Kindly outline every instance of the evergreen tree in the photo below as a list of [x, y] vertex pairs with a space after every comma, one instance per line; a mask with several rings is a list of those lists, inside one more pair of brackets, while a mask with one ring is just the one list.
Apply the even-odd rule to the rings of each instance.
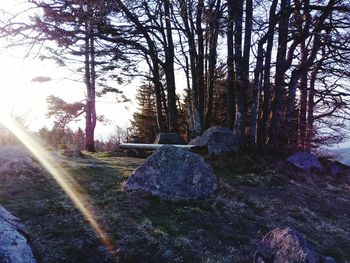
[[153, 83], [149, 82], [142, 84], [139, 88], [136, 95], [136, 99], [138, 103], [139, 107], [138, 111], [133, 115], [133, 119], [131, 122], [131, 126], [133, 127], [132, 136], [135, 141], [140, 142], [149, 143], [153, 143], [157, 134], [159, 131], [157, 123], [156, 106], [156, 101], [154, 87]]

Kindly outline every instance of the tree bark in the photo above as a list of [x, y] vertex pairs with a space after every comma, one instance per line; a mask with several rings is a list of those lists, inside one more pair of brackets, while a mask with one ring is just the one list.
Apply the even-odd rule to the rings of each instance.
[[226, 85], [227, 101], [227, 105], [226, 124], [228, 128], [233, 129], [234, 125], [235, 111], [235, 100], [234, 77], [234, 29], [233, 31], [234, 25], [234, 0], [227, 0], [228, 13], [227, 18], [227, 33], [226, 31], [227, 39], [227, 80]]
[[[95, 96], [95, 82], [96, 78], [95, 69], [95, 51], [94, 44], [93, 31], [92, 18], [90, 17], [85, 23], [85, 29], [89, 34], [85, 34], [85, 82], [87, 95], [86, 108], [86, 119], [85, 130], [86, 136], [85, 149], [90, 152], [95, 152], [94, 139], [94, 132], [96, 125], [96, 119]], [[90, 6], [88, 3], [88, 11], [90, 16], [92, 11]]]
[[215, 73], [217, 58], [217, 44], [219, 31], [220, 21], [220, 12], [221, 0], [217, 0], [215, 11], [215, 15], [211, 22], [213, 22], [209, 25], [211, 28], [209, 32], [209, 53], [208, 55], [209, 59], [208, 64], [209, 64], [208, 68], [207, 95], [207, 107], [205, 119], [205, 128], [208, 129], [211, 124], [212, 113], [213, 107], [213, 94], [215, 79]]
[[267, 43], [264, 62], [263, 77], [263, 96], [262, 115], [259, 121], [258, 134], [258, 144], [262, 146], [267, 143], [267, 130], [269, 119], [270, 110], [271, 92], [270, 93], [271, 87], [271, 79], [270, 81], [271, 73], [271, 62], [272, 52], [274, 40], [274, 32], [277, 21], [276, 13], [276, 9], [278, 0], [273, 0], [270, 8], [269, 15], [269, 28], [267, 34]]
[[[304, 70], [301, 74], [301, 79], [299, 88], [300, 90], [300, 108], [299, 115], [298, 130], [299, 128], [298, 139], [299, 145], [301, 148], [305, 148], [306, 135], [307, 123], [307, 108], [308, 92], [307, 88], [309, 67], [308, 68]], [[308, 55], [308, 51], [307, 50], [305, 41], [304, 40], [301, 44], [301, 59], [302, 63], [306, 63]]]
[[270, 144], [277, 145], [282, 142], [280, 136], [282, 119], [283, 118], [285, 85], [284, 83], [285, 73], [287, 69], [286, 64], [287, 45], [288, 39], [289, 26], [290, 10], [289, 11], [290, 4], [290, 0], [281, 0], [280, 8], [281, 10], [281, 17], [279, 22], [278, 35], [278, 45], [276, 65], [274, 96], [272, 103], [272, 116], [271, 125], [269, 130]]
[[204, 2], [203, 0], [199, 0], [197, 5], [196, 22], [197, 43], [198, 47], [198, 54], [196, 63], [197, 65], [197, 72], [198, 94], [198, 112], [200, 120], [200, 125], [201, 129], [200, 132], [201, 134], [204, 130], [204, 124], [205, 102], [205, 93], [204, 84], [205, 86], [204, 77], [204, 39], [202, 25], [202, 17], [204, 9]]
[[259, 106], [259, 96], [261, 88], [261, 79], [263, 68], [263, 46], [266, 40], [266, 38], [262, 38], [259, 42], [258, 44], [258, 48], [256, 62], [256, 66], [254, 70], [254, 75], [253, 94], [253, 98], [251, 110], [250, 132], [250, 134], [249, 141], [251, 146], [255, 146], [257, 143], [257, 125]]
[[307, 127], [306, 134], [305, 147], [306, 149], [310, 149], [312, 144], [312, 140], [315, 134], [314, 133], [314, 108], [315, 102], [314, 104], [315, 90], [315, 84], [318, 72], [321, 67], [322, 63], [323, 62], [318, 62], [315, 66], [313, 70], [310, 75], [310, 81], [308, 99], [308, 107], [307, 112], [308, 110], [307, 119]]
[[243, 6], [243, 0], [236, 1], [235, 27], [235, 31], [234, 35], [235, 43], [235, 54], [236, 76], [237, 97], [236, 104], [236, 113], [234, 129], [239, 144], [242, 145], [244, 144], [245, 132], [245, 124], [247, 109], [247, 92], [249, 85], [249, 60], [251, 40], [252, 24], [252, 0], [246, 0], [246, 20], [245, 25], [244, 44], [243, 57], [242, 54], [242, 40]]
[[170, 10], [170, 5], [169, 0], [165, 0], [164, 3], [165, 23], [166, 27], [167, 45], [165, 48], [165, 69], [166, 81], [167, 85], [166, 87], [167, 91], [168, 103], [169, 125], [169, 132], [175, 132], [178, 130], [177, 125], [177, 117], [176, 94], [176, 88], [174, 72], [174, 46], [172, 34], [172, 28], [170, 18], [171, 17]]

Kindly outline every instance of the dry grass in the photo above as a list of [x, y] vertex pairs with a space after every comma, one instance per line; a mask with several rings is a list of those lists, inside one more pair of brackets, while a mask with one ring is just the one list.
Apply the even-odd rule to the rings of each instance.
[[[116, 156], [106, 153], [97, 153], [75, 160], [60, 159], [63, 165], [85, 190], [92, 200], [95, 212], [114, 243], [118, 262], [251, 262], [256, 245], [263, 235], [275, 227], [288, 226], [297, 228], [312, 244], [318, 252], [332, 256], [339, 262], [350, 262], [350, 202], [349, 185], [341, 184], [321, 177], [316, 180], [299, 180], [302, 175], [273, 162], [248, 155], [244, 157], [228, 157], [219, 160], [211, 161], [220, 183], [218, 191], [208, 200], [185, 202], [173, 202], [149, 196], [128, 193], [121, 191], [121, 185], [127, 177], [143, 160]], [[1, 176], [0, 203], [17, 216], [26, 224], [37, 254], [42, 262], [114, 262], [113, 258], [94, 234], [89, 226], [70, 201], [47, 173], [38, 171], [38, 173], [7, 176]]]

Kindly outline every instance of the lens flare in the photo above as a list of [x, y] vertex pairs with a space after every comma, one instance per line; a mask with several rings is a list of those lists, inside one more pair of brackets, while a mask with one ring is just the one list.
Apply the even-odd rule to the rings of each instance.
[[87, 195], [82, 188], [62, 167], [58, 165], [56, 160], [45, 151], [42, 145], [34, 139], [10, 118], [0, 118], [0, 122], [29, 150], [54, 179], [69, 197], [80, 212], [89, 223], [97, 235], [106, 247], [110, 253], [114, 254], [113, 245], [105, 230], [101, 227], [93, 213], [93, 209], [87, 205]]

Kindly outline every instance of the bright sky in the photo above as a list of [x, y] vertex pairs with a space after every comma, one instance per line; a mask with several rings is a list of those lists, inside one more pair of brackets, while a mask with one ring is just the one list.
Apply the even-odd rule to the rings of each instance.
[[[0, 40], [0, 100], [0, 114], [13, 114], [25, 117], [31, 130], [36, 130], [44, 126], [50, 127], [52, 120], [48, 120], [46, 116], [47, 108], [46, 98], [50, 95], [55, 95], [69, 102], [80, 101], [85, 98], [85, 88], [83, 83], [67, 80], [73, 73], [59, 66], [50, 61], [41, 61], [30, 58], [23, 58], [27, 52], [22, 48], [6, 48], [7, 44], [4, 40]], [[136, 103], [129, 103], [117, 104], [113, 96], [109, 97], [99, 98], [96, 106], [98, 115], [104, 115], [110, 121], [104, 125], [98, 123], [96, 129], [96, 139], [107, 138], [115, 131], [116, 125], [126, 128], [132, 115], [136, 108]], [[0, 0], [0, 9], [9, 10], [16, 10], [16, 3], [24, 1], [18, 0]], [[125, 91], [125, 95], [133, 100], [138, 82], [136, 81], [127, 87], [116, 87]], [[46, 76], [52, 78], [53, 81], [42, 83], [32, 82], [31, 80], [38, 76]], [[79, 122], [76, 126], [84, 127], [84, 122]], [[19, 4], [17, 9], [21, 9]]]

